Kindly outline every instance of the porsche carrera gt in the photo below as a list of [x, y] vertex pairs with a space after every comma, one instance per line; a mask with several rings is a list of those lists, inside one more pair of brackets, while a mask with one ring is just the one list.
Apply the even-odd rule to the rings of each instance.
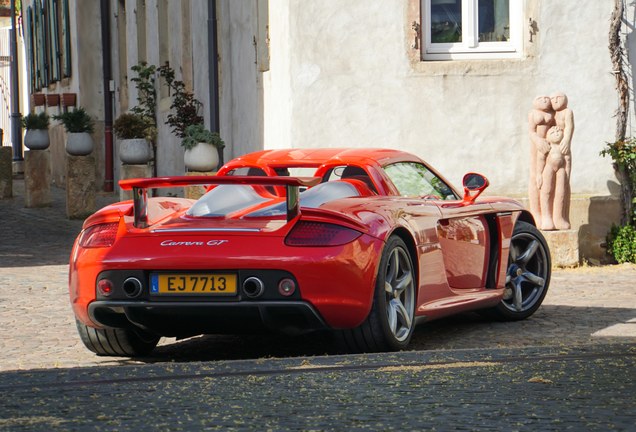
[[[392, 149], [327, 149], [268, 150], [246, 155], [226, 163], [215, 176], [186, 176], [121, 180], [120, 188], [132, 191], [133, 199], [109, 205], [87, 218], [73, 248], [70, 262], [69, 291], [80, 337], [88, 349], [100, 355], [141, 356], [152, 352], [161, 337], [187, 337], [196, 335], [270, 331], [293, 333], [327, 330], [337, 335], [351, 353], [406, 349], [416, 324], [465, 311], [478, 311], [498, 320], [524, 320], [540, 307], [549, 287], [551, 268], [549, 247], [528, 210], [512, 199], [481, 196], [489, 181], [478, 173], [465, 174], [462, 189], [457, 189], [416, 155]], [[206, 193], [198, 200], [154, 195], [151, 190], [206, 184]]]

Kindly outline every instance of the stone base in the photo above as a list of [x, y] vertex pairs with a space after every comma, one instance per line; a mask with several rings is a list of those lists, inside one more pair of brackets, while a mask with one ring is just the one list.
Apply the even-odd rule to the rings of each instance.
[[12, 156], [12, 147], [4, 146], [0, 146], [0, 199], [7, 199], [13, 197], [13, 179]]
[[[198, 200], [201, 196], [205, 194], [207, 186], [197, 185], [193, 185], [185, 187], [185, 198]], [[216, 175], [216, 172], [187, 172], [186, 175], [189, 176], [200, 176], [202, 175], [207, 176], [212, 176]]]
[[13, 175], [16, 176], [22, 176], [24, 173], [24, 163], [23, 159], [18, 161], [13, 161], [12, 167]]
[[51, 191], [51, 156], [49, 148], [44, 150], [32, 150], [24, 152], [25, 184], [25, 207], [30, 208], [43, 207], [50, 206], [52, 202]]
[[579, 265], [580, 263], [579, 236], [577, 230], [565, 230], [561, 231], [542, 231], [542, 233], [546, 239], [550, 250], [552, 265], [554, 267], [574, 267]]
[[67, 217], [71, 219], [82, 219], [90, 215], [96, 211], [96, 171], [95, 158], [92, 156], [73, 156], [67, 154], [66, 175], [66, 205]]
[[[605, 248], [606, 237], [613, 224], [619, 224], [622, 212], [620, 198], [613, 196], [589, 196], [573, 195], [569, 212], [570, 216], [571, 230], [577, 233], [580, 262], [584, 262], [594, 265], [610, 264], [614, 262], [613, 258], [608, 254]], [[517, 199], [527, 207], [529, 201], [525, 198]]]
[[[148, 178], [152, 177], [152, 166], [149, 164], [121, 164], [120, 177], [121, 179], [144, 178]], [[128, 190], [129, 191], [120, 189], [119, 191], [120, 201], [128, 200], [132, 200], [132, 191]]]

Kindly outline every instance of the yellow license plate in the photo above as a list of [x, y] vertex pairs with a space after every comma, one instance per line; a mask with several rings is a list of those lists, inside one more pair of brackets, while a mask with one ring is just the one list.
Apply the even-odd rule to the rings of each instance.
[[234, 274], [220, 274], [215, 273], [209, 274], [183, 274], [179, 273], [173, 274], [159, 274], [155, 273], [151, 275], [151, 294], [162, 295], [236, 295], [237, 291], [237, 276]]

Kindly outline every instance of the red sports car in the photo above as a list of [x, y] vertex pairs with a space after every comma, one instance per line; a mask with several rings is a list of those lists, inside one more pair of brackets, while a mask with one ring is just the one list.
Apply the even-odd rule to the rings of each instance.
[[[102, 355], [135, 356], [149, 354], [161, 336], [172, 337], [271, 330], [295, 333], [327, 329], [336, 333], [352, 353], [405, 349], [417, 323], [469, 310], [481, 311], [498, 320], [519, 320], [530, 316], [538, 309], [548, 290], [551, 268], [549, 250], [530, 213], [514, 200], [494, 197], [476, 199], [489, 184], [484, 176], [473, 173], [465, 174], [461, 192], [418, 157], [395, 149], [290, 149], [263, 151], [242, 156], [224, 165], [215, 176], [193, 176], [122, 180], [121, 188], [133, 191], [133, 199], [104, 207], [86, 220], [73, 248], [70, 264], [69, 291], [79, 333], [88, 349]], [[149, 197], [148, 189], [193, 185], [207, 184], [207, 192], [198, 200], [170, 197]]]

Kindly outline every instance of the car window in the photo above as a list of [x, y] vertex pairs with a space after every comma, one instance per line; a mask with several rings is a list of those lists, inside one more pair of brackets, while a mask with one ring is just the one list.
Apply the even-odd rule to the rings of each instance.
[[241, 168], [237, 168], [230, 171], [225, 175], [232, 176], [266, 176], [267, 174], [263, 169], [256, 167], [243, 167]]
[[377, 193], [377, 190], [371, 178], [363, 167], [351, 165], [345, 165], [341, 166], [337, 166], [328, 170], [323, 176], [323, 180], [328, 182], [343, 179], [348, 179], [359, 180], [366, 184], [372, 192]]
[[[301, 208], [318, 208], [328, 202], [340, 199], [359, 196], [360, 194], [354, 186], [349, 183], [334, 181], [317, 185], [301, 193], [299, 197]], [[258, 210], [249, 214], [248, 217], [276, 216], [286, 213], [286, 203], [282, 202]]]
[[214, 188], [201, 197], [186, 213], [191, 216], [204, 216], [213, 217], [226, 216], [231, 213], [265, 202], [267, 199], [261, 196], [249, 185], [219, 185]]
[[384, 167], [385, 172], [398, 190], [401, 196], [415, 196], [436, 198], [444, 200], [454, 200], [458, 198], [451, 188], [443, 181], [426, 167], [422, 164], [413, 162], [403, 162], [389, 165]]

